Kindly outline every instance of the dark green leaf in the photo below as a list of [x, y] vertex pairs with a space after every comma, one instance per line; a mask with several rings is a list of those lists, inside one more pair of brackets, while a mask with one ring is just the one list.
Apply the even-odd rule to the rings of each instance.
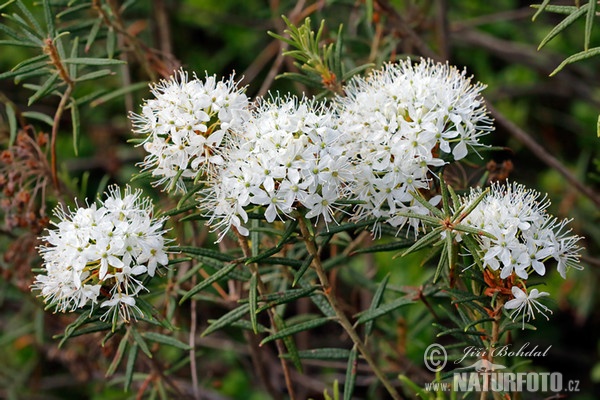
[[[319, 349], [302, 350], [298, 351], [299, 358], [304, 359], [331, 360], [346, 359], [350, 356], [351, 352], [349, 350], [341, 348], [317, 348]], [[289, 354], [284, 354], [282, 358], [290, 358]]]
[[[53, 38], [57, 35], [56, 30], [54, 22], [54, 14], [51, 9], [51, 7], [49, 3], [49, 0], [43, 0], [44, 14], [46, 25], [48, 29], [47, 34], [48, 37]], [[41, 28], [40, 31], [41, 33]]]
[[[371, 303], [368, 310], [372, 311], [376, 310], [379, 306], [383, 297], [383, 295], [389, 280], [390, 274], [388, 273], [382, 280], [373, 296]], [[373, 326], [373, 321], [368, 321], [365, 325], [364, 331], [365, 339], [365, 343], [367, 340], [371, 333]]]
[[538, 47], [538, 51], [540, 49], [557, 35], [585, 13], [589, 7], [589, 3], [586, 3], [585, 5], [577, 9], [572, 13], [566, 17], [549, 32], [542, 40]]
[[217, 320], [209, 320], [210, 325], [200, 336], [206, 336], [213, 332], [223, 328], [230, 325], [236, 321], [240, 320], [245, 315], [249, 312], [249, 304], [244, 304], [230, 311], [223, 315]]
[[263, 339], [260, 344], [261, 346], [272, 341], [286, 337], [292, 335], [296, 333], [315, 328], [324, 324], [332, 320], [328, 317], [326, 317], [312, 319], [298, 324], [287, 327]]
[[89, 80], [93, 80], [107, 76], [116, 74], [113, 71], [107, 69], [101, 70], [88, 73], [80, 76], [73, 80], [76, 82], [81, 82]]
[[383, 305], [374, 309], [364, 310], [366, 311], [361, 312], [356, 315], [357, 319], [356, 323], [361, 324], [375, 319], [379, 317], [389, 313], [395, 310], [400, 307], [410, 304], [414, 303], [414, 301], [406, 298], [399, 298], [391, 302]]
[[354, 346], [349, 354], [347, 364], [345, 378], [343, 398], [345, 400], [351, 400], [355, 385], [357, 376], [357, 362], [358, 352], [356, 346]]
[[107, 370], [106, 375], [107, 377], [113, 375], [116, 369], [122, 360], [125, 353], [126, 348], [128, 341], [129, 335], [129, 331], [122, 337], [122, 338], [117, 349], [114, 357], [112, 361]]
[[124, 379], [124, 390], [126, 393], [129, 389], [132, 381], [135, 363], [137, 356], [138, 350], [138, 346], [136, 342], [130, 347], [129, 351], [126, 367]]
[[181, 304], [195, 294], [199, 292], [209, 286], [213, 283], [227, 276], [231, 271], [237, 267], [237, 265], [233, 263], [227, 265], [223, 268], [198, 284], [191, 289], [184, 295], [180, 301], [180, 305]]
[[563, 61], [549, 76], [553, 76], [561, 70], [567, 65], [571, 63], [583, 60], [600, 54], [600, 47], [596, 47], [586, 51], [580, 52], [572, 55]]
[[536, 21], [535, 20], [546, 8], [547, 7], [550, 0], [543, 0], [543, 2], [539, 5], [532, 5], [532, 7], [538, 8], [538, 9], [532, 18], [532, 21]]
[[145, 339], [174, 347], [184, 350], [190, 350], [191, 348], [189, 345], [171, 336], [169, 336], [155, 332], [145, 332], [141, 334]]
[[135, 327], [131, 327], [131, 331], [135, 346], [139, 346], [139, 347], [148, 358], [153, 358], [152, 352], [150, 350], [146, 342], [139, 332]]
[[175, 252], [179, 252], [191, 255], [198, 255], [214, 259], [225, 262], [229, 262], [233, 261], [237, 258], [230, 255], [222, 252], [207, 248], [203, 248], [190, 246], [175, 246], [169, 248], [169, 251]]
[[249, 307], [250, 319], [254, 333], [258, 333], [257, 322], [257, 294], [258, 288], [257, 290], [258, 281], [259, 277], [257, 272], [253, 272], [250, 280], [249, 291]]
[[595, 17], [596, 4], [596, 0], [589, 0], [589, 7], [586, 16], [585, 30], [584, 43], [584, 50], [589, 50], [589, 45], [593, 26]]
[[30, 106], [35, 102], [41, 98], [45, 96], [54, 89], [54, 85], [58, 80], [59, 76], [58, 72], [56, 72], [50, 76], [42, 86], [40, 86], [38, 90], [29, 98], [28, 102], [28, 106]]
[[304, 275], [312, 263], [313, 257], [312, 255], [307, 255], [302, 264], [298, 270], [294, 275], [294, 279], [292, 285], [295, 286], [300, 280]]
[[115, 65], [119, 65], [124, 64], [127, 62], [120, 60], [101, 58], [97, 58], [81, 57], [79, 58], [66, 58], [62, 60], [63, 63], [68, 64], [85, 65], [92, 66]]
[[355, 250], [352, 254], [371, 253], [377, 253], [391, 251], [395, 251], [400, 249], [407, 248], [415, 244], [415, 240], [411, 239], [399, 239], [392, 242], [381, 244]]
[[39, 112], [33, 111], [26, 111], [22, 113], [22, 116], [26, 118], [33, 119], [43, 122], [49, 125], [49, 126], [53, 126], [54, 122], [52, 118], [49, 116], [45, 114]]
[[[297, 299], [300, 298], [306, 297], [312, 293], [317, 289], [314, 285], [313, 287], [309, 287], [300, 289], [294, 289], [288, 290], [284, 292], [275, 293], [268, 295], [267, 299], [273, 299], [266, 304], [258, 308], [257, 312], [261, 312], [269, 308], [282, 304], [288, 303]], [[258, 300], [265, 301], [262, 295]]]

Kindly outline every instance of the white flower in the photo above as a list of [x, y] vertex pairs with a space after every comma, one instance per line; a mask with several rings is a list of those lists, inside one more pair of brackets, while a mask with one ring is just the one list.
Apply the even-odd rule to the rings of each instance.
[[553, 312], [547, 307], [539, 302], [538, 299], [550, 295], [546, 292], [539, 292], [538, 289], [532, 289], [529, 294], [522, 290], [517, 286], [513, 286], [511, 290], [514, 298], [508, 301], [504, 304], [504, 308], [508, 310], [513, 310], [509, 317], [515, 321], [518, 316], [522, 313], [522, 321], [523, 325], [522, 330], [525, 326], [525, 322], [535, 318], [535, 313], [538, 312], [544, 316], [549, 321], [549, 317], [545, 314]]
[[221, 232], [219, 238], [233, 226], [243, 235], [249, 232], [244, 226], [248, 219], [246, 210], [262, 208], [267, 222], [288, 217], [295, 209], [304, 208], [308, 218], [323, 216], [325, 222], [330, 222], [337, 203], [347, 195], [347, 188], [353, 178], [350, 168], [346, 134], [338, 129], [338, 122], [334, 110], [314, 100], [300, 99], [291, 96], [283, 98], [259, 99], [257, 108], [253, 111], [252, 116], [240, 129], [232, 129], [232, 138], [222, 152], [224, 162], [210, 179], [206, 190], [202, 194], [202, 205], [210, 219], [211, 227]]
[[203, 82], [194, 75], [190, 80], [187, 73], [180, 69], [178, 74], [151, 87], [154, 98], [146, 101], [140, 114], [131, 113], [130, 117], [133, 123], [135, 132], [147, 136], [143, 146], [149, 154], [142, 164], [143, 170], [152, 171], [152, 175], [160, 178], [156, 184], [185, 191], [184, 178], [198, 179], [216, 165], [221, 165], [223, 160], [219, 150], [227, 139], [230, 130], [240, 126], [249, 116], [249, 103], [245, 94], [238, 87], [232, 76], [227, 80], [217, 81], [215, 76], [207, 76]]
[[100, 302], [102, 307], [110, 307], [105, 315], [119, 316], [128, 323], [132, 311], [141, 316], [141, 311], [135, 305], [135, 296], [142, 290], [146, 289], [143, 285], [143, 275], [153, 276], [158, 265], [168, 265], [168, 258], [166, 254], [163, 224], [165, 220], [152, 217], [153, 208], [150, 199], [141, 197], [142, 192], [128, 187], [122, 192], [118, 186], [110, 186], [105, 201], [86, 207], [80, 207], [73, 211], [59, 206], [54, 213], [60, 222], [53, 222], [56, 228], [48, 230], [48, 235], [41, 238], [47, 243], [39, 248], [44, 264], [45, 273], [37, 276], [31, 289], [40, 291], [40, 295], [59, 312], [70, 311]]
[[345, 96], [337, 98], [340, 116], [340, 128], [351, 136], [347, 143], [353, 167], [349, 172], [355, 179], [352, 196], [363, 204], [356, 209], [356, 219], [372, 217], [380, 218], [400, 228], [407, 223], [417, 231], [420, 221], [404, 218], [397, 213], [421, 210], [409, 192], [429, 187], [429, 168], [445, 165], [442, 153], [451, 154], [456, 161], [465, 157], [469, 147], [480, 146], [479, 137], [493, 129], [480, 93], [484, 86], [480, 84], [473, 85], [466, 74], [446, 64], [436, 64], [429, 59], [416, 64], [406, 61], [395, 64], [388, 64], [365, 78], [359, 77], [353, 79], [345, 89]]
[[[538, 192], [526, 188], [522, 185], [496, 182], [491, 186], [490, 191], [482, 200], [466, 217], [462, 223], [491, 234], [495, 239], [485, 236], [477, 236], [482, 253], [475, 257], [481, 257], [484, 265], [493, 270], [500, 270], [500, 278], [505, 279], [514, 273], [522, 279], [527, 279], [532, 272], [543, 276], [546, 272], [546, 263], [552, 259], [556, 260], [558, 273], [565, 279], [567, 268], [571, 267], [580, 269], [579, 262], [581, 247], [577, 244], [581, 238], [565, 228], [569, 220], [559, 221], [545, 211], [551, 203], [545, 197], [541, 199]], [[470, 195], [462, 198], [462, 205], [466, 207], [482, 195], [482, 188], [471, 189]]]

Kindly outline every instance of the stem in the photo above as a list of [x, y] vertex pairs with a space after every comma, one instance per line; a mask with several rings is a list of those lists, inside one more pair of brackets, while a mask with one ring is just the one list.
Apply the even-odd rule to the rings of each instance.
[[309, 254], [313, 256], [312, 266], [317, 274], [322, 287], [323, 293], [334, 311], [338, 322], [349, 336], [374, 373], [394, 400], [400, 400], [401, 397], [388, 379], [376, 363], [367, 349], [366, 346], [341, 308], [318, 255], [318, 251], [313, 237], [309, 232], [304, 217], [298, 215], [299, 224], [303, 238], [307, 247]]
[[[197, 315], [197, 301], [192, 297], [191, 302], [190, 319], [191, 317], [190, 326], [189, 340], [190, 352], [190, 369], [192, 384], [193, 395], [196, 400], [200, 399], [200, 394], [199, 390], [197, 373], [196, 354], [195, 348], [196, 346], [195, 339], [196, 335]], [[192, 287], [196, 285], [196, 275], [194, 275], [192, 279]]]
[[[280, 339], [275, 341], [276, 346], [282, 368], [283, 373], [290, 400], [295, 400], [295, 396], [292, 383], [291, 375], [288, 364], [282, 355], [286, 353], [283, 341]], [[253, 263], [249, 265], [251, 272], [257, 276], [257, 289], [260, 295], [269, 293], [259, 273], [257, 263]], [[244, 256], [247, 258], [253, 256], [248, 244], [247, 237], [241, 235], [234, 226], [232, 229], [236, 234], [239, 244], [242, 249]], [[277, 332], [277, 326], [275, 318], [275, 310], [271, 308], [268, 309], [269, 320], [274, 331]]]

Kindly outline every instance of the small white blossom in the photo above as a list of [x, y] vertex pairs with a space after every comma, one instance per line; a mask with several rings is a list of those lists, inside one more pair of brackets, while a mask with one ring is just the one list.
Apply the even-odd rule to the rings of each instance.
[[145, 288], [142, 282], [145, 275], [153, 277], [158, 265], [167, 265], [168, 259], [166, 252], [163, 224], [165, 220], [153, 218], [151, 200], [141, 197], [142, 192], [128, 187], [122, 192], [118, 186], [110, 186], [105, 202], [85, 207], [80, 207], [75, 210], [66, 210], [59, 205], [54, 213], [60, 222], [52, 222], [56, 229], [49, 229], [47, 236], [40, 238], [47, 243], [38, 248], [44, 262], [45, 273], [37, 276], [31, 289], [40, 291], [40, 295], [59, 312], [73, 311], [78, 308], [99, 303], [103, 307], [110, 307], [105, 316], [118, 314], [126, 322], [130, 320], [131, 310], [141, 316], [141, 311], [135, 305], [135, 296]]
[[133, 123], [135, 132], [147, 136], [144, 142], [144, 148], [149, 153], [142, 164], [143, 170], [152, 171], [152, 175], [159, 178], [156, 184], [185, 191], [184, 178], [198, 179], [210, 169], [223, 163], [220, 149], [228, 137], [230, 130], [239, 127], [249, 116], [249, 103], [246, 96], [231, 76], [228, 80], [217, 81], [215, 76], [208, 76], [202, 81], [195, 76], [190, 80], [186, 72], [179, 70], [178, 74], [151, 87], [154, 98], [146, 101], [140, 114], [131, 113], [130, 117]]
[[545, 314], [553, 312], [547, 307], [538, 301], [539, 298], [549, 296], [549, 293], [545, 292], [539, 292], [538, 289], [532, 289], [528, 294], [517, 286], [513, 286], [511, 290], [514, 298], [508, 301], [504, 304], [504, 308], [508, 310], [514, 310], [510, 315], [514, 322], [518, 316], [522, 314], [523, 330], [525, 327], [525, 321], [529, 322], [531, 319], [535, 319], [535, 313], [537, 312], [543, 315], [549, 321], [549, 317]]

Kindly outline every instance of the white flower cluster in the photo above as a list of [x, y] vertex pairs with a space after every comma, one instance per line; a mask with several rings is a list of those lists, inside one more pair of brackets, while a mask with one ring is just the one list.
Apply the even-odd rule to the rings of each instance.
[[141, 315], [135, 299], [139, 292], [146, 289], [142, 282], [145, 276], [154, 276], [158, 265], [167, 265], [168, 259], [166, 252], [163, 224], [165, 220], [152, 217], [152, 205], [150, 199], [141, 197], [141, 190], [132, 191], [128, 186], [122, 194], [119, 186], [111, 186], [105, 201], [99, 205], [93, 204], [88, 207], [80, 207], [75, 210], [65, 210], [61, 205], [53, 211], [60, 221], [54, 224], [56, 228], [48, 230], [48, 235], [41, 238], [48, 244], [40, 246], [39, 250], [44, 262], [45, 273], [37, 276], [32, 288], [41, 292], [45, 302], [55, 307], [55, 311], [64, 312], [71, 311], [89, 304], [109, 308], [102, 318], [116, 318], [117, 311], [123, 321], [130, 321], [132, 309]]
[[174, 187], [185, 192], [185, 186], [182, 178], [198, 179], [213, 165], [223, 164], [220, 148], [227, 136], [229, 129], [241, 126], [248, 116], [249, 101], [243, 91], [238, 89], [232, 75], [228, 80], [217, 81], [215, 76], [207, 76], [203, 82], [195, 76], [190, 80], [186, 72], [179, 70], [179, 76], [174, 76], [151, 87], [151, 91], [155, 98], [146, 101], [142, 108], [142, 114], [130, 114], [136, 133], [147, 135], [143, 146], [149, 154], [142, 164], [144, 170], [151, 170], [153, 176], [160, 177], [156, 184], [164, 184], [169, 188]]
[[239, 139], [229, 151], [227, 161], [214, 178], [214, 184], [208, 191], [208, 207], [213, 220], [220, 220], [213, 226], [225, 232], [231, 225], [246, 236], [248, 230], [242, 226], [249, 218], [244, 210], [247, 206], [264, 206], [266, 222], [273, 222], [281, 214], [288, 216], [299, 204], [308, 209], [306, 217], [322, 217], [326, 223], [332, 221], [335, 203], [346, 196], [346, 184], [351, 178], [344, 134], [337, 127], [337, 120], [332, 110], [321, 103], [293, 97], [260, 101], [251, 118], [235, 136]]
[[[501, 279], [506, 279], [513, 276], [518, 279], [527, 280], [532, 272], [544, 277], [546, 270], [545, 263], [553, 259], [556, 263], [559, 274], [565, 279], [567, 268], [580, 268], [579, 262], [581, 247], [577, 244], [581, 237], [571, 233], [567, 226], [569, 219], [560, 221], [546, 212], [550, 202], [544, 198], [540, 199], [540, 193], [516, 183], [510, 184], [496, 182], [478, 205], [464, 219], [463, 224], [491, 233], [496, 239], [481, 235], [477, 237], [482, 250], [482, 260], [485, 267], [498, 272]], [[535, 307], [531, 307], [532, 302], [548, 293], [539, 292], [535, 289], [528, 295], [516, 286], [511, 289], [515, 298], [505, 304], [505, 308], [526, 312], [531, 317]], [[471, 190], [470, 195], [463, 198], [463, 203], [466, 207], [482, 195], [481, 188]]]
[[426, 209], [414, 200], [409, 192], [429, 187], [428, 173], [431, 167], [438, 167], [445, 164], [446, 157], [441, 153], [451, 154], [455, 160], [463, 159], [468, 153], [468, 146], [479, 146], [479, 137], [489, 132], [493, 128], [479, 92], [485, 87], [480, 84], [471, 85], [471, 79], [455, 68], [448, 65], [423, 60], [417, 64], [406, 61], [395, 64], [389, 64], [365, 78], [354, 78], [345, 90], [346, 96], [340, 99], [340, 127], [351, 136], [355, 181], [353, 196], [364, 204], [359, 211], [369, 216], [382, 217], [393, 226], [401, 226], [408, 222], [416, 229], [419, 220], [410, 221], [396, 214], [396, 210], [426, 213]]
[[[418, 231], [419, 220], [403, 217], [399, 212], [427, 213], [427, 209], [414, 201], [410, 192], [429, 187], [430, 169], [447, 163], [445, 158], [458, 160], [466, 156], [469, 146], [479, 146], [479, 136], [491, 131], [491, 122], [480, 95], [483, 85], [472, 83], [465, 73], [447, 65], [423, 60], [414, 65], [409, 61], [386, 65], [366, 78], [354, 78], [345, 89], [346, 96], [336, 98], [330, 106], [311, 100], [277, 96], [269, 99], [258, 99], [252, 112], [247, 112], [247, 100], [231, 80], [220, 86], [210, 77], [204, 85], [196, 79], [189, 82], [182, 71], [179, 83], [174, 77], [154, 88], [155, 100], [146, 101], [141, 115], [134, 115], [135, 131], [148, 135], [145, 147], [150, 153], [143, 165], [172, 186], [174, 180], [183, 189], [183, 178], [199, 179], [199, 175], [208, 171], [202, 178], [208, 188], [201, 193], [202, 205], [213, 228], [224, 234], [233, 225], [241, 234], [247, 234], [248, 209], [263, 207], [267, 222], [286, 216], [300, 207], [307, 216], [331, 222], [338, 204], [347, 200], [360, 204], [353, 209], [353, 219], [376, 218], [400, 229], [407, 223]], [[215, 103], [219, 98], [227, 98], [226, 102]]]

